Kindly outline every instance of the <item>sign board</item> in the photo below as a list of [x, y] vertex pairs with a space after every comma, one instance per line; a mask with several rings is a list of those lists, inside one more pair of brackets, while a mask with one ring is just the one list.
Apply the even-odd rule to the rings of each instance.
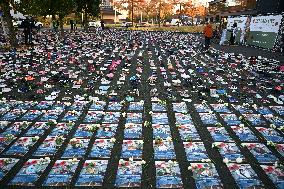
[[281, 23], [282, 17], [282, 15], [269, 15], [267, 16], [260, 16], [252, 17], [251, 20], [250, 28], [248, 36], [249, 36], [247, 41], [249, 45], [253, 45], [265, 48], [271, 49], [273, 48], [276, 41]]
[[258, 31], [267, 32], [278, 33], [282, 18], [282, 15], [270, 15], [268, 16], [264, 16], [252, 17], [250, 27], [250, 31]]
[[248, 17], [230, 17], [228, 18], [227, 29], [231, 29], [232, 28], [234, 23], [237, 23], [237, 26], [238, 30], [244, 30], [246, 26], [246, 22]]
[[226, 37], [227, 35], [227, 40], [229, 40], [231, 35], [230, 29], [231, 31], [235, 22], [237, 25], [237, 34], [235, 40], [235, 41], [239, 43], [242, 40], [240, 39], [245, 37], [241, 35], [245, 35], [246, 30], [249, 25], [249, 21], [250, 21], [249, 17], [245, 16], [241, 16], [243, 17], [228, 17], [227, 28], [227, 32], [228, 30]]

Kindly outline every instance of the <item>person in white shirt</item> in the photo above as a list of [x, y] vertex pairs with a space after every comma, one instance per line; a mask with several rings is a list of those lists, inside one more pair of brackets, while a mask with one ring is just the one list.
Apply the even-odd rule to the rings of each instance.
[[242, 30], [241, 31], [240, 42], [241, 44], [245, 44], [245, 32], [246, 34], [245, 29], [244, 29]]
[[220, 43], [218, 44], [223, 45], [224, 45], [226, 41], [227, 34], [227, 30], [225, 24], [222, 31], [221, 40], [220, 38]]

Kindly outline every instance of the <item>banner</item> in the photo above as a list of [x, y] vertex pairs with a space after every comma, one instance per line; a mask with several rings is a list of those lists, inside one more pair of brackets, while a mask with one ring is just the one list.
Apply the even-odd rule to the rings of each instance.
[[238, 30], [244, 30], [246, 25], [246, 22], [248, 17], [229, 17], [228, 20], [227, 26], [227, 30], [232, 29], [234, 23], [237, 23], [237, 26]]
[[246, 32], [246, 28], [247, 28], [249, 23], [246, 22], [248, 22], [248, 18], [247, 16], [244, 16], [240, 17], [228, 17], [227, 30], [228, 31], [226, 37], [227, 35], [227, 40], [229, 40], [231, 35], [231, 31], [235, 22], [237, 25], [237, 34], [235, 40], [235, 41], [239, 43], [242, 42], [243, 44], [244, 40], [244, 36]]
[[249, 29], [250, 29], [248, 35], [247, 44], [261, 47], [271, 49], [274, 47], [278, 34], [281, 23], [282, 17], [282, 15], [270, 15], [266, 16], [260, 16], [252, 17], [251, 19], [251, 23]]
[[271, 15], [267, 16], [261, 16], [253, 17], [251, 18], [250, 31], [258, 31], [267, 32], [278, 33], [282, 18], [282, 15]]

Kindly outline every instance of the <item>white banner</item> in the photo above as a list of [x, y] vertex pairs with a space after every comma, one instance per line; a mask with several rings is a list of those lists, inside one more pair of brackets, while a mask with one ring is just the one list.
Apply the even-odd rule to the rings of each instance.
[[228, 19], [227, 28], [228, 30], [232, 29], [234, 23], [237, 23], [237, 30], [241, 31], [245, 31], [244, 30], [246, 26], [247, 18], [249, 17], [229, 17]]
[[253, 17], [251, 18], [250, 31], [254, 31], [269, 32], [278, 33], [282, 18], [282, 15], [271, 15], [267, 16], [259, 16]]

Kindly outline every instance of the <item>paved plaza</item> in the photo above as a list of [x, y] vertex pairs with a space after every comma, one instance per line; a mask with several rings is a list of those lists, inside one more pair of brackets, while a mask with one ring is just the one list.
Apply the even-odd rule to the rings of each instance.
[[103, 31], [93, 31], [89, 33], [81, 31], [67, 32], [62, 40], [49, 30], [45, 30], [35, 36], [36, 45], [0, 53], [0, 188], [23, 188], [28, 185], [37, 188], [57, 187], [80, 188], [88, 187], [109, 188], [123, 187], [134, 188], [176, 188], [201, 189], [218, 188], [233, 189], [238, 188], [247, 189], [251, 188], [284, 189], [284, 81], [284, 70], [277, 58], [253, 57], [236, 54], [227, 47], [225, 52], [212, 48], [205, 52], [202, 47], [203, 36], [183, 33], [127, 31], [111, 29]]

